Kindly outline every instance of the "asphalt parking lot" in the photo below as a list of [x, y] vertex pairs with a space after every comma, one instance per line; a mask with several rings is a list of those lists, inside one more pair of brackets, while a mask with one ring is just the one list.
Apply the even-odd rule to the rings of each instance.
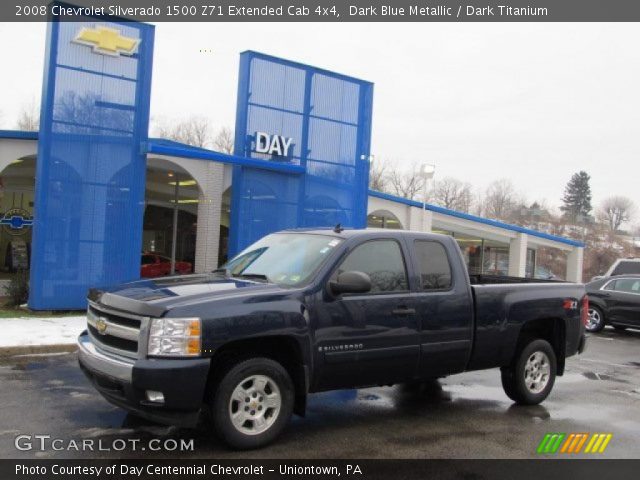
[[[551, 395], [541, 406], [515, 407], [502, 392], [498, 370], [468, 373], [447, 378], [421, 391], [411, 391], [399, 386], [324, 393], [311, 396], [306, 419], [295, 417], [277, 442], [261, 451], [232, 452], [204, 430], [190, 430], [156, 425], [140, 420], [109, 404], [96, 393], [79, 371], [75, 353], [35, 356], [17, 356], [0, 359], [0, 458], [167, 458], [440, 458], [534, 458], [540, 441], [546, 432], [611, 432], [613, 437], [607, 449], [599, 458], [639, 458], [640, 451], [640, 331], [618, 332], [608, 328], [599, 335], [590, 336], [586, 353], [569, 359], [565, 376], [558, 379]], [[114, 439], [134, 440], [136, 451], [128, 445], [124, 450], [98, 451], [88, 454], [72, 450], [55, 451], [50, 448], [20, 451], [14, 445], [17, 435], [49, 435], [63, 440], [58, 445], [67, 445], [70, 440], [94, 439], [94, 445], [111, 446]], [[144, 447], [152, 439], [168, 440], [193, 441], [192, 451], [152, 451]]]

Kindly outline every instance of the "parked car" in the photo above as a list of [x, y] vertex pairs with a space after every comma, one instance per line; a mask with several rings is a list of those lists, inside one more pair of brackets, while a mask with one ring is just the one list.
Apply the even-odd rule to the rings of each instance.
[[603, 278], [620, 275], [640, 275], [640, 258], [625, 258], [623, 259], [617, 259], [610, 267], [604, 275], [600, 276], [596, 276], [592, 278], [592, 282]]
[[[141, 278], [154, 278], [169, 275], [171, 272], [171, 259], [156, 253], [143, 253], [141, 257]], [[175, 274], [188, 274], [192, 272], [192, 264], [188, 262], [184, 262], [180, 261], [175, 263]]]
[[563, 375], [566, 358], [584, 350], [588, 302], [583, 285], [518, 279], [522, 283], [501, 283], [501, 277], [478, 276], [473, 286], [455, 239], [442, 235], [393, 230], [293, 230], [269, 235], [247, 248], [214, 273], [135, 282], [89, 293], [88, 328], [78, 339], [80, 365], [100, 393], [109, 401], [140, 416], [165, 423], [195, 426], [203, 409], [211, 414], [214, 431], [234, 448], [256, 448], [273, 440], [288, 422], [293, 412], [304, 416], [307, 394], [320, 391], [404, 383], [413, 384], [465, 371], [500, 367], [504, 393], [518, 404], [539, 404], [549, 395], [557, 375]]
[[591, 332], [599, 332], [608, 324], [619, 330], [623, 330], [629, 327], [640, 328], [640, 275], [621, 275], [610, 277], [606, 277], [587, 284], [586, 289], [589, 296], [589, 317], [587, 322], [586, 329]]

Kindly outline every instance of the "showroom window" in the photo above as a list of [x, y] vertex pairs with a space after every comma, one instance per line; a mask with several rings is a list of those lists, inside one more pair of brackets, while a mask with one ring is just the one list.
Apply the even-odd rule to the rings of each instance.
[[404, 228], [402, 224], [398, 218], [392, 213], [386, 210], [378, 210], [371, 213], [367, 215], [367, 227], [370, 228], [397, 229], [402, 229]]
[[[31, 255], [31, 243], [34, 218], [34, 182], [36, 163], [35, 157], [24, 157], [11, 162], [4, 170], [0, 171], [0, 282], [13, 279], [17, 272], [29, 270]], [[4, 296], [4, 291], [0, 285], [0, 297]]]

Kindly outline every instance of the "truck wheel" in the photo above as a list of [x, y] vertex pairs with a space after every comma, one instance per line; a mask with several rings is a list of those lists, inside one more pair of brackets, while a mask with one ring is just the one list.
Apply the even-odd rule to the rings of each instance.
[[222, 377], [213, 396], [211, 408], [215, 430], [224, 441], [231, 446], [240, 449], [248, 449], [261, 447], [274, 440], [286, 425], [291, 417], [294, 403], [294, 386], [288, 373], [282, 365], [272, 359], [259, 357], [242, 361], [230, 367]]
[[501, 368], [502, 385], [507, 396], [518, 404], [533, 405], [541, 403], [550, 393], [554, 385], [556, 374], [556, 358], [554, 350], [546, 340], [536, 339], [525, 345], [516, 356], [512, 365]]
[[605, 324], [605, 320], [604, 315], [601, 309], [595, 306], [590, 306], [588, 312], [588, 317], [587, 322], [585, 327], [588, 332], [595, 333], [600, 332], [604, 328]]

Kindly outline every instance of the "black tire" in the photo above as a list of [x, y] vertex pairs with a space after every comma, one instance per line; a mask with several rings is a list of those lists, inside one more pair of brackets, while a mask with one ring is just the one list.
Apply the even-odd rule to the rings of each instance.
[[621, 331], [623, 331], [627, 329], [627, 327], [622, 325], [613, 325], [614, 329]]
[[585, 328], [588, 332], [593, 333], [597, 333], [601, 331], [605, 326], [605, 317], [603, 311], [598, 307], [594, 305], [590, 305], [588, 314], [589, 316]]
[[[508, 397], [517, 403], [523, 405], [537, 405], [547, 398], [553, 387], [555, 380], [557, 368], [557, 362], [554, 350], [546, 340], [536, 339], [523, 345], [516, 354], [513, 362], [510, 366], [501, 368], [501, 376], [503, 388]], [[529, 374], [526, 369], [531, 369]], [[539, 381], [533, 380], [539, 377]]]
[[[221, 377], [211, 397], [211, 415], [216, 433], [230, 446], [239, 449], [251, 449], [265, 446], [277, 437], [290, 420], [293, 410], [295, 394], [293, 383], [287, 371], [280, 363], [268, 358], [258, 357], [241, 361], [230, 366]], [[268, 379], [263, 396], [258, 393], [257, 385], [244, 380], [252, 378]], [[232, 396], [238, 387], [249, 392], [245, 399], [232, 401]], [[269, 398], [279, 394], [280, 401], [277, 409], [268, 405]], [[236, 427], [232, 420], [232, 415], [236, 418], [247, 418], [243, 425]], [[266, 424], [258, 426], [257, 422], [260, 417]], [[267, 416], [271, 410], [271, 417]], [[264, 431], [259, 430], [264, 427]]]

